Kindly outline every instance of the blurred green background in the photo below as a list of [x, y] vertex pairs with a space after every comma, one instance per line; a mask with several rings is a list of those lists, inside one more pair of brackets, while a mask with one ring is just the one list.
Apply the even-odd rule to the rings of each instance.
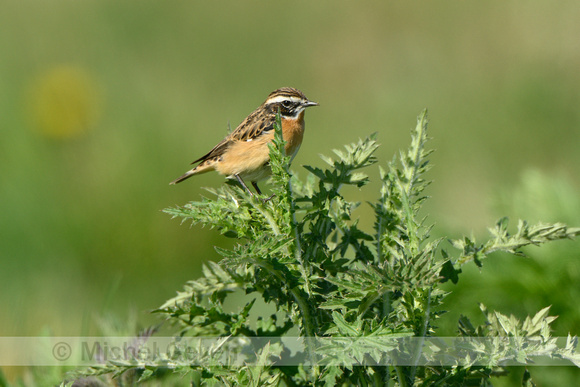
[[[96, 334], [95, 316], [126, 316], [135, 310], [142, 324], [158, 321], [147, 313], [175, 293], [184, 282], [197, 276], [202, 262], [218, 257], [212, 247], [233, 244], [212, 230], [182, 225], [159, 210], [199, 198], [203, 187], [223, 184], [222, 176], [202, 175], [177, 186], [167, 185], [225, 135], [229, 122], [233, 128], [277, 87], [296, 86], [321, 106], [308, 111], [306, 139], [292, 167], [301, 177], [306, 174], [301, 164], [322, 165], [318, 155], [376, 131], [382, 145], [377, 156], [384, 164], [409, 143], [409, 131], [422, 108], [429, 107], [434, 165], [428, 212], [438, 235], [486, 234], [485, 228], [502, 215], [580, 225], [579, 183], [580, 165], [580, 2], [575, 1], [547, 2], [408, 2], [298, 1], [294, 2], [87, 1], [4, 1], [0, 15], [0, 209], [0, 334], [5, 336], [38, 335], [47, 327], [52, 334], [66, 336]], [[449, 300], [454, 311], [442, 319], [442, 332], [453, 334], [459, 312], [477, 315], [478, 303], [522, 318], [550, 304], [559, 317], [556, 334], [579, 333], [580, 242], [563, 242], [549, 248], [527, 251], [534, 259], [494, 256], [484, 263], [483, 272], [470, 266]], [[362, 201], [373, 200], [378, 194], [376, 186], [347, 193]], [[363, 205], [359, 213], [367, 227], [371, 227], [370, 211]]]

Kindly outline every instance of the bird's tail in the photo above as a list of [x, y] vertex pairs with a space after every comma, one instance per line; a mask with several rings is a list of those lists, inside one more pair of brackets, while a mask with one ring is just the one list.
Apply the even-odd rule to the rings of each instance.
[[215, 161], [213, 160], [207, 160], [198, 165], [170, 183], [168, 184], [172, 185], [176, 184], [182, 181], [187, 179], [192, 176], [198, 174], [200, 174], [215, 170]]
[[170, 185], [174, 185], [198, 173], [196, 170], [196, 168], [194, 168], [188, 171], [183, 175], [169, 183]]

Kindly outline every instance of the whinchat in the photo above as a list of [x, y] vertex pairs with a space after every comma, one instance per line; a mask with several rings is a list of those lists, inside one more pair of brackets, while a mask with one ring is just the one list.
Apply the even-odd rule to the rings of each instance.
[[271, 174], [269, 151], [268, 143], [274, 139], [274, 127], [276, 120], [276, 115], [280, 114], [283, 138], [286, 142], [285, 151], [293, 159], [299, 149], [302, 142], [305, 127], [304, 112], [307, 107], [316, 106], [319, 104], [311, 101], [300, 91], [294, 88], [285, 87], [273, 91], [261, 105], [243, 120], [235, 130], [228, 135], [209, 152], [192, 163], [198, 165], [169, 184], [176, 184], [194, 175], [216, 170], [215, 171], [229, 178], [234, 178], [252, 195], [244, 180], [249, 180], [259, 195], [262, 195], [257, 183]]

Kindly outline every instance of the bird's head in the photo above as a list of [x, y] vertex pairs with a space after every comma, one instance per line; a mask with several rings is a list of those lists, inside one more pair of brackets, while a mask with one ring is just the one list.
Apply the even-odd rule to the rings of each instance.
[[263, 104], [269, 111], [280, 112], [281, 117], [292, 118], [297, 118], [307, 107], [318, 106], [319, 104], [310, 100], [298, 89], [288, 87], [284, 87], [276, 90], [271, 93]]

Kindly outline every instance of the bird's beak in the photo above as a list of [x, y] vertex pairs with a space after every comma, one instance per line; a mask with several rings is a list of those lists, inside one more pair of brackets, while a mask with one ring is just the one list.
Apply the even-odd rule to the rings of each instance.
[[303, 104], [304, 107], [318, 106], [320, 105], [316, 102], [310, 101], [308, 101]]

